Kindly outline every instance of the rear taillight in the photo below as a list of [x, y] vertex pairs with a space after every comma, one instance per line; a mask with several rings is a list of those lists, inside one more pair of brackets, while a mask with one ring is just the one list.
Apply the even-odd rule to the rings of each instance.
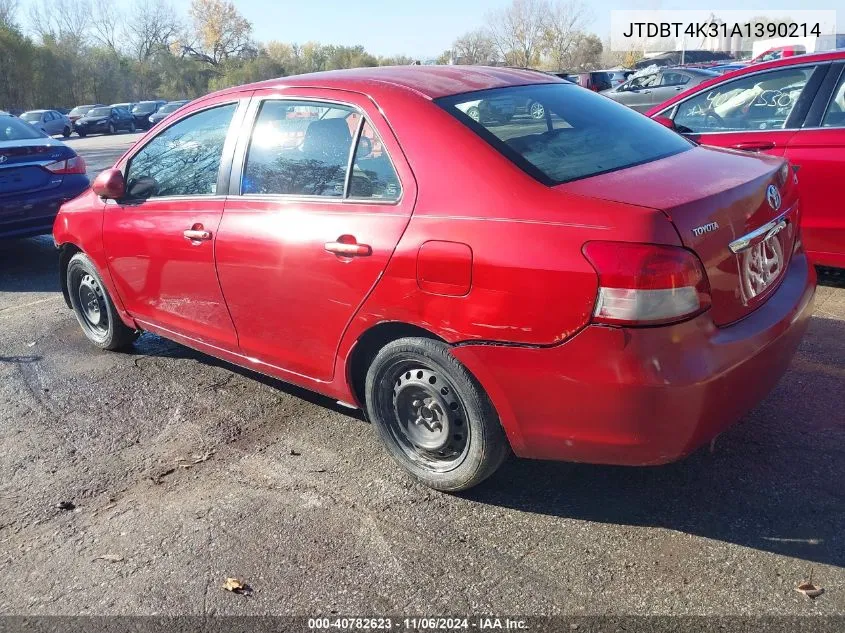
[[86, 164], [83, 158], [79, 156], [75, 156], [66, 160], [58, 161], [45, 166], [46, 169], [55, 174], [65, 175], [74, 174], [86, 174]]
[[692, 252], [680, 247], [620, 242], [593, 241], [584, 244], [583, 253], [597, 272], [599, 279], [599, 290], [593, 314], [593, 322], [617, 325], [636, 326], [667, 324], [688, 319], [709, 308], [711, 301], [709, 284], [701, 262]]

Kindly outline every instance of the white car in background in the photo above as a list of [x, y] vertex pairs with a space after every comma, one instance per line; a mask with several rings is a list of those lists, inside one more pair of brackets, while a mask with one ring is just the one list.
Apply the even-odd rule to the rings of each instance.
[[66, 138], [70, 136], [73, 130], [73, 126], [68, 117], [54, 110], [33, 110], [22, 113], [20, 118], [49, 136], [61, 135]]
[[476, 122], [495, 122], [504, 123], [510, 120], [514, 116], [516, 109], [513, 99], [506, 97], [492, 99], [469, 101], [455, 106]]

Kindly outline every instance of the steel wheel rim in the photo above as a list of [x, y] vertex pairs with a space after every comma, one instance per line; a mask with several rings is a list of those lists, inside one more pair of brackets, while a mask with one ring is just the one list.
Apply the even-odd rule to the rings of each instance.
[[530, 110], [530, 114], [532, 118], [537, 119], [542, 119], [545, 115], [545, 111], [544, 106], [540, 103], [535, 102], [531, 104]]
[[443, 372], [416, 361], [401, 361], [391, 366], [385, 376], [392, 391], [390, 401], [385, 403], [385, 417], [390, 435], [407, 458], [416, 465], [432, 472], [447, 472], [459, 467], [466, 457], [470, 436], [466, 408], [454, 387]]
[[103, 337], [108, 333], [109, 325], [108, 314], [104, 292], [95, 278], [90, 273], [84, 273], [77, 279], [76, 290], [80, 315], [86, 327], [98, 337]]

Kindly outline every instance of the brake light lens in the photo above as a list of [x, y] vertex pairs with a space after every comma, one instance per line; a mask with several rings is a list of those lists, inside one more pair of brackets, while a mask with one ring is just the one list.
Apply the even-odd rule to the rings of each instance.
[[46, 169], [55, 174], [63, 175], [76, 174], [86, 174], [86, 164], [83, 158], [79, 156], [75, 156], [66, 160], [58, 161], [45, 166]]
[[643, 326], [673, 323], [689, 319], [708, 309], [711, 304], [709, 283], [701, 262], [694, 253], [681, 247], [621, 242], [594, 241], [584, 244], [583, 253], [598, 274], [599, 288], [592, 322], [628, 326]]

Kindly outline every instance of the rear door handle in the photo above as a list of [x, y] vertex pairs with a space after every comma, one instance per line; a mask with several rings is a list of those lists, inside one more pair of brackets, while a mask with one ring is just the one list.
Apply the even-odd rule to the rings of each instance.
[[372, 254], [372, 250], [370, 246], [366, 244], [359, 244], [352, 235], [344, 235], [339, 237], [337, 241], [325, 243], [324, 247], [326, 251], [339, 256], [347, 257], [368, 256]]
[[737, 143], [731, 146], [732, 148], [747, 151], [761, 151], [775, 148], [775, 143], [772, 141], [751, 141], [749, 142], [743, 142]]

